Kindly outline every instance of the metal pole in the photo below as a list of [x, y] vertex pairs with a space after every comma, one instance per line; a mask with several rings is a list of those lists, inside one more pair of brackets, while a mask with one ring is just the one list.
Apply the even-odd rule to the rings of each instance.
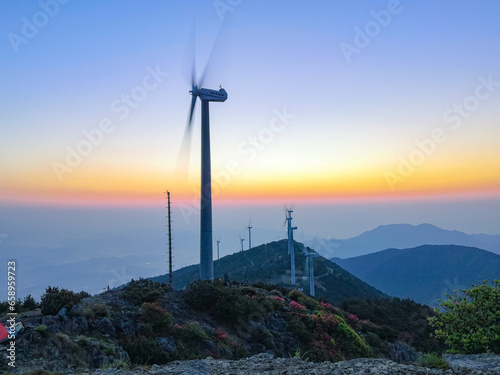
[[169, 250], [169, 284], [171, 287], [172, 283], [172, 247], [171, 226], [171, 210], [170, 193], [171, 192], [167, 191], [168, 207], [168, 230]]
[[211, 179], [211, 164], [210, 141], [209, 116], [209, 100], [201, 100], [202, 106], [201, 145], [201, 196], [200, 219], [200, 279], [205, 280], [213, 280], [213, 249], [212, 226], [212, 202]]
[[288, 224], [288, 249], [289, 253], [291, 256], [291, 285], [295, 285], [295, 270], [294, 251], [293, 234], [293, 230], [297, 230], [297, 227], [292, 227], [291, 224], [292, 219], [291, 214], [294, 211], [290, 210], [289, 209], [287, 218]]

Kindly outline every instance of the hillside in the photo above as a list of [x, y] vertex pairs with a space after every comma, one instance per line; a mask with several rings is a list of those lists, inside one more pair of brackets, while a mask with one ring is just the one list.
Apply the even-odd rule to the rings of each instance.
[[306, 245], [310, 246], [327, 258], [349, 258], [364, 255], [391, 248], [406, 249], [428, 244], [433, 245], [457, 245], [475, 247], [488, 250], [500, 255], [500, 236], [496, 235], [474, 234], [470, 235], [456, 230], [445, 230], [430, 224], [421, 224], [416, 226], [408, 224], [393, 224], [391, 225], [382, 225], [370, 231], [365, 232], [358, 236], [353, 238], [341, 240], [335, 239], [321, 240], [317, 239], [305, 242]]
[[[261, 282], [271, 284], [278, 284], [287, 287], [291, 287], [290, 266], [290, 257], [287, 253], [287, 240], [281, 240], [262, 245], [245, 251], [226, 256], [214, 262], [214, 279], [223, 278], [226, 273], [230, 280], [241, 282], [254, 283]], [[316, 298], [325, 297], [334, 304], [340, 304], [344, 299], [353, 297], [372, 298], [384, 296], [384, 294], [351, 274], [336, 264], [322, 257], [314, 258]], [[297, 288], [302, 288], [305, 293], [309, 294], [309, 282], [306, 265], [306, 258], [304, 254], [304, 245], [295, 242], [295, 259]], [[191, 282], [199, 278], [199, 270], [198, 265], [192, 265], [173, 272], [173, 288], [181, 289]], [[159, 282], [168, 282], [168, 274], [150, 279]]]
[[438, 299], [446, 299], [445, 294], [457, 289], [469, 288], [471, 284], [486, 280], [500, 279], [500, 256], [490, 252], [476, 248], [452, 245], [425, 245], [414, 248], [400, 250], [396, 249], [389, 249], [366, 255], [347, 259], [331, 259], [336, 263], [364, 281], [390, 295], [402, 298], [410, 298], [418, 302], [436, 307]]
[[[385, 324], [376, 324], [358, 317], [342, 308], [315, 300], [298, 291], [268, 284], [245, 286], [236, 282], [226, 283], [219, 280], [193, 282], [185, 291], [172, 290], [167, 285], [140, 278], [121, 289], [108, 291], [93, 297], [55, 288], [47, 291], [39, 309], [36, 305], [27, 310], [20, 310], [16, 319], [25, 323], [27, 328], [15, 339], [16, 355], [16, 374], [42, 370], [66, 374], [86, 373], [90, 370], [114, 368], [124, 370], [133, 368], [142, 374], [145, 366], [151, 366], [152, 371], [160, 365], [175, 361], [207, 358], [236, 360], [261, 353], [282, 358], [308, 359], [310, 368], [314, 366], [311, 362], [348, 360], [356, 358], [383, 357], [399, 361], [415, 361], [418, 356], [415, 350], [428, 352], [440, 350], [441, 344], [430, 336], [431, 328], [415, 320], [415, 310], [423, 321], [434, 313], [429, 308], [410, 301], [379, 299], [370, 312], [380, 318], [378, 311], [389, 312], [391, 318]], [[0, 345], [0, 373], [8, 372], [6, 345]], [[355, 309], [357, 300], [352, 300], [351, 304]], [[419, 323], [410, 326], [404, 322]]]

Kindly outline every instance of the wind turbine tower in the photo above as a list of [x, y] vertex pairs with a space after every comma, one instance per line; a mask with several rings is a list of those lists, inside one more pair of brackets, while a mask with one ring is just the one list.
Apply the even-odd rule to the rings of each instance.
[[191, 83], [192, 89], [188, 92], [192, 95], [190, 109], [188, 115], [188, 120], [181, 151], [182, 155], [189, 156], [193, 118], [196, 103], [198, 98], [201, 100], [201, 193], [200, 216], [200, 279], [205, 280], [213, 280], [213, 244], [212, 221], [212, 201], [211, 168], [210, 133], [209, 114], [209, 102], [222, 102], [226, 101], [228, 94], [223, 88], [215, 89], [202, 88], [206, 70], [202, 73], [201, 78], [197, 81], [195, 66], [195, 62], [193, 60], [191, 79]]
[[248, 228], [249, 234], [249, 251], [251, 248], [251, 230], [252, 228], [249, 224]]
[[292, 227], [291, 223], [292, 219], [291, 215], [293, 211], [294, 210], [288, 210], [288, 215], [286, 218], [287, 222], [288, 238], [288, 252], [291, 256], [291, 285], [295, 285], [295, 269], [294, 252], [293, 231], [297, 229], [297, 227]]
[[307, 258], [305, 258], [309, 260], [309, 270], [310, 290], [310, 294], [313, 298], [315, 295], [314, 276], [313, 258], [319, 256], [319, 254], [313, 252], [309, 252], [305, 254]]
[[241, 240], [241, 252], [245, 251], [244, 250], [244, 239], [243, 238], [239, 239]]
[[222, 241], [218, 240], [217, 241], [217, 257], [218, 261], [220, 259], [220, 255], [219, 251], [220, 247], [220, 242]]

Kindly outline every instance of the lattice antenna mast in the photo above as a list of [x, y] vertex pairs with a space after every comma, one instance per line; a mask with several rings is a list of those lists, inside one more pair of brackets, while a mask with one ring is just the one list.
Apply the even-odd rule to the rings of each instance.
[[172, 286], [172, 243], [171, 226], [172, 228], [171, 222], [172, 224], [171, 217], [171, 208], [170, 193], [167, 189], [166, 194], [167, 192], [167, 199], [168, 203], [167, 208], [167, 217], [168, 239], [168, 246], [169, 268], [169, 285]]
[[288, 252], [291, 256], [291, 285], [295, 285], [295, 267], [294, 252], [293, 231], [297, 229], [297, 227], [292, 227], [291, 223], [292, 219], [291, 215], [293, 211], [294, 210], [288, 210], [288, 215], [286, 218], [287, 222], [288, 238]]

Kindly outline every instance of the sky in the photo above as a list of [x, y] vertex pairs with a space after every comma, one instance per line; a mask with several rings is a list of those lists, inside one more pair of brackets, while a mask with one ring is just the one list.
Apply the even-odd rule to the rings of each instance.
[[[214, 230], [242, 230], [249, 224], [263, 228], [282, 228], [283, 206], [293, 206], [297, 225], [306, 234], [337, 238], [349, 238], [382, 224], [425, 222], [470, 233], [500, 234], [500, 63], [500, 3], [496, 1], [282, 1], [244, 0], [114, 1], [43, 0], [0, 3], [0, 174], [0, 222], [25, 224], [39, 221], [54, 231], [80, 235], [150, 223], [164, 227], [165, 190], [171, 191], [178, 230], [198, 230], [200, 135], [199, 105], [195, 115], [188, 184], [183, 184], [175, 170], [190, 103], [190, 72], [194, 55], [198, 74], [210, 60], [204, 86], [217, 89], [221, 84], [228, 93], [227, 102], [210, 104]], [[190, 48], [194, 29], [196, 53]]]

